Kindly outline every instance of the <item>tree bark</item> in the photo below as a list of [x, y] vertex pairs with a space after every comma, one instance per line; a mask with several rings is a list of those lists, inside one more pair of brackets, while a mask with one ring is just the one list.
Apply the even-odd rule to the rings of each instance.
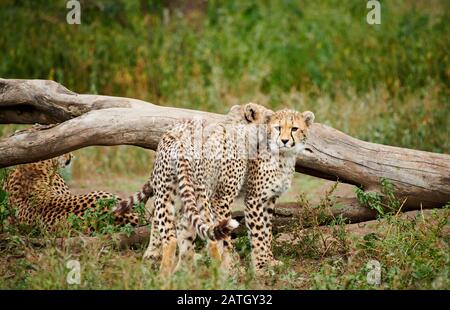
[[[105, 235], [96, 237], [84, 236], [80, 236], [68, 238], [57, 238], [54, 244], [60, 248], [67, 247], [71, 248], [73, 250], [81, 250], [89, 246], [98, 245], [104, 245], [105, 243], [109, 243], [116, 248], [121, 249], [126, 249], [134, 245], [141, 244], [145, 244], [149, 241], [150, 235], [150, 229], [144, 225], [140, 227], [136, 227], [134, 231], [130, 236], [124, 233], [116, 233], [112, 235]], [[30, 241], [33, 245], [38, 246], [44, 246], [48, 244], [49, 240], [37, 239], [31, 239]]]
[[[198, 111], [157, 106], [150, 103], [135, 99], [94, 95], [80, 95], [68, 90], [56, 82], [41, 80], [16, 80], [0, 79], [0, 123], [43, 124], [60, 123], [51, 128], [35, 132], [22, 132], [0, 141], [0, 167], [3, 167], [46, 159], [80, 148], [93, 145], [118, 145], [123, 144], [134, 145], [155, 150], [161, 135], [182, 119], [201, 118], [214, 122], [222, 120], [223, 116], [217, 114]], [[311, 129], [306, 152], [297, 158], [296, 171], [326, 179], [339, 181], [360, 186], [367, 191], [380, 191], [380, 178], [384, 177], [392, 181], [399, 199], [406, 198], [405, 210], [422, 205], [423, 208], [439, 207], [450, 201], [450, 155], [439, 154], [371, 143], [359, 140], [327, 126], [317, 123]]]
[[[273, 233], [277, 233], [289, 231], [295, 224], [300, 224], [304, 229], [313, 225], [325, 225], [329, 224], [334, 220], [341, 216], [346, 224], [358, 223], [376, 219], [377, 217], [377, 212], [359, 203], [356, 198], [350, 197], [340, 197], [335, 200], [334, 206], [320, 209], [308, 207], [302, 205], [298, 203], [280, 203], [276, 204], [274, 215], [272, 220], [273, 226]], [[235, 211], [232, 216], [241, 224], [233, 233], [234, 236], [246, 234], [244, 211]], [[418, 210], [420, 206], [410, 208]], [[311, 223], [311, 219], [316, 219], [316, 222]]]

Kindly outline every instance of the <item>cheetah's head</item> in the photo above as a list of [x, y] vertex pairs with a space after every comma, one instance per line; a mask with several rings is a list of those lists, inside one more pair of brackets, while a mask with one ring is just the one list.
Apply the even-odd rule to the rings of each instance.
[[69, 165], [71, 162], [74, 156], [71, 152], [70, 152], [59, 156], [52, 159], [53, 165], [58, 168], [63, 168]]
[[312, 112], [306, 111], [302, 113], [292, 110], [284, 109], [274, 113], [270, 118], [267, 126], [269, 147], [272, 152], [278, 152], [281, 154], [285, 153], [285, 154], [289, 153], [298, 154], [304, 149], [309, 130], [314, 121], [315, 116]]
[[273, 111], [253, 102], [245, 104], [232, 106], [228, 115], [230, 115], [237, 120], [241, 120], [247, 124], [266, 124], [269, 120], [270, 116], [274, 113]]

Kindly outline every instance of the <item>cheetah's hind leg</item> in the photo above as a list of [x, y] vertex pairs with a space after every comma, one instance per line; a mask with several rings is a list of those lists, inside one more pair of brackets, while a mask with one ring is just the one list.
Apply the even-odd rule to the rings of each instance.
[[157, 221], [156, 217], [154, 217], [151, 228], [151, 232], [149, 245], [144, 254], [143, 259], [149, 259], [156, 267], [157, 263], [161, 260], [162, 253], [161, 244], [161, 238], [159, 232], [157, 228]]
[[172, 271], [175, 259], [176, 253], [177, 243], [177, 239], [175, 238], [170, 238], [168, 242], [167, 243], [163, 245], [163, 251], [161, 263], [160, 268], [160, 274], [163, 276], [168, 276]]
[[177, 228], [177, 239], [179, 250], [179, 255], [178, 262], [175, 268], [175, 271], [178, 271], [186, 267], [192, 266], [194, 255], [195, 254], [194, 247], [194, 241], [196, 237], [196, 233], [195, 229], [189, 221], [185, 216], [181, 216], [180, 220], [178, 221]]
[[[147, 250], [144, 255], [144, 258], [158, 256], [157, 254], [162, 244], [162, 255], [160, 268], [161, 274], [169, 274], [172, 270], [173, 265], [175, 258], [176, 250], [177, 246], [176, 233], [174, 225], [174, 215], [175, 217], [174, 203], [175, 187], [171, 184], [166, 184], [165, 186], [161, 186], [159, 191], [154, 201], [154, 217], [151, 241]], [[156, 243], [158, 234], [160, 239], [160, 244]]]

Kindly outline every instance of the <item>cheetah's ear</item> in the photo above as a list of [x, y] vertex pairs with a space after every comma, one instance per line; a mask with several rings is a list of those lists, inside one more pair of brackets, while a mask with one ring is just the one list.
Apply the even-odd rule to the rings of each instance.
[[315, 117], [314, 113], [310, 111], [306, 111], [302, 113], [302, 115], [304, 119], [307, 126], [309, 127], [313, 124]]
[[236, 114], [239, 115], [241, 110], [241, 106], [239, 105], [234, 105], [230, 108], [230, 112], [229, 110], [228, 114], [234, 114], [232, 115]]
[[250, 123], [267, 123], [270, 117], [274, 112], [262, 106], [251, 102], [246, 104], [243, 107], [243, 115], [246, 120]]

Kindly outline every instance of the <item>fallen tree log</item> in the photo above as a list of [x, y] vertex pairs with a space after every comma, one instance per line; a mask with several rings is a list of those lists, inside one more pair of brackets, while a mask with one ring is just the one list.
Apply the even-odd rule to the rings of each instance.
[[[356, 198], [352, 197], [343, 197], [336, 199], [333, 207], [325, 208], [322, 212], [322, 223], [328, 223], [340, 216], [346, 219], [347, 223], [355, 223], [362, 222], [376, 218], [377, 212], [374, 210], [360, 204]], [[276, 214], [280, 217], [294, 217], [301, 218], [305, 208], [301, 204], [294, 202], [289, 203], [280, 203], [276, 205]], [[416, 208], [420, 209], [420, 205]]]
[[[16, 80], [0, 79], [0, 123], [43, 124], [60, 123], [54, 127], [36, 132], [25, 132], [0, 140], [0, 167], [3, 167], [46, 159], [87, 146], [96, 145], [134, 145], [154, 150], [162, 134], [181, 119], [200, 117], [212, 122], [220, 121], [224, 117], [216, 114], [184, 109], [161, 107], [140, 100], [116, 97], [77, 94], [68, 90], [56, 82], [41, 80]], [[335, 129], [316, 123], [311, 130], [306, 152], [297, 158], [296, 171], [331, 180], [337, 180], [362, 187], [366, 191], [379, 191], [380, 178], [388, 178], [392, 183], [400, 200], [406, 197], [405, 210], [421, 205], [425, 208], [438, 207], [450, 202], [450, 155], [440, 154], [370, 143], [353, 138]]]
[[[278, 233], [288, 231], [295, 225], [299, 225], [303, 228], [307, 228], [316, 225], [328, 225], [341, 216], [345, 224], [351, 224], [363, 222], [376, 219], [378, 215], [376, 211], [360, 204], [355, 197], [341, 197], [334, 200], [333, 207], [328, 207], [320, 208], [302, 205], [296, 202], [286, 203], [277, 203], [273, 219], [273, 233]], [[241, 225], [234, 231], [234, 235], [246, 235], [244, 211], [234, 211], [233, 218], [237, 220]], [[410, 208], [417, 210], [420, 206]]]
[[129, 235], [123, 233], [119, 233], [94, 237], [81, 235], [76, 237], [65, 238], [61, 237], [53, 240], [31, 239], [30, 243], [35, 246], [43, 247], [50, 243], [60, 248], [67, 247], [72, 250], [83, 249], [89, 246], [109, 244], [118, 249], [127, 249], [134, 245], [148, 243], [150, 235], [150, 229], [146, 226], [143, 226], [135, 228], [134, 232]]
[[[450, 213], [449, 209], [429, 209], [427, 210], [417, 210], [409, 211], [395, 215], [395, 218], [403, 222], [410, 221], [416, 221], [415, 225], [416, 229], [424, 229], [423, 225], [425, 224], [428, 229], [432, 228], [433, 230], [439, 226], [440, 237], [448, 236], [450, 233], [450, 226], [440, 224], [439, 220], [449, 219]], [[345, 230], [350, 238], [347, 240], [351, 243], [361, 241], [366, 235], [371, 235], [376, 238], [384, 239], [391, 233], [399, 233], [394, 229], [390, 229], [397, 224], [395, 224], [384, 218], [346, 225]], [[293, 234], [292, 231], [285, 231], [277, 236], [277, 242], [286, 242], [290, 244], [294, 244], [297, 242], [302, 242], [302, 237], [308, 235], [318, 227], [308, 228], [298, 228]], [[336, 236], [333, 232], [334, 228], [327, 226], [322, 226], [318, 228], [323, 235], [322, 244], [324, 250], [326, 250], [330, 242], [336, 241]]]

